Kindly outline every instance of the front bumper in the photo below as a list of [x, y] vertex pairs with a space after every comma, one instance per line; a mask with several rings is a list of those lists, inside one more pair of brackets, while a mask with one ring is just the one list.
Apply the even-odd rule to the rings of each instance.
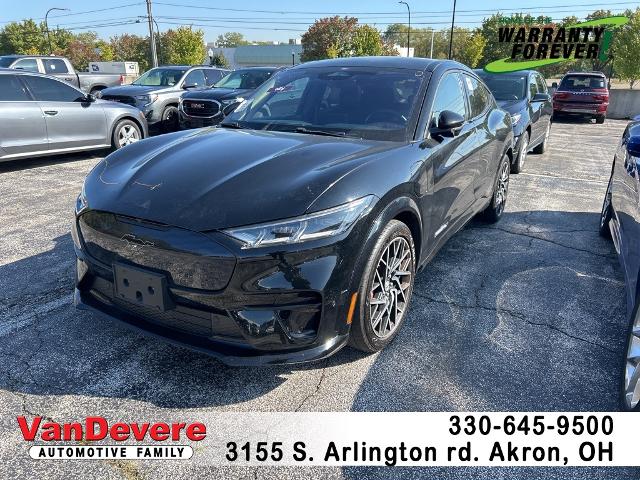
[[192, 116], [185, 114], [181, 108], [179, 111], [179, 123], [181, 129], [188, 129], [208, 127], [217, 125], [224, 119], [224, 115], [220, 114], [212, 117], [200, 117]]
[[[306, 362], [324, 358], [336, 352], [346, 344], [350, 327], [347, 318], [350, 296], [358, 289], [362, 270], [360, 255], [366, 234], [363, 220], [359, 221], [350, 232], [343, 237], [305, 246], [293, 245], [259, 253], [235, 247], [233, 241], [220, 234], [213, 235], [215, 242], [231, 252], [223, 262], [226, 266], [218, 272], [208, 271], [206, 275], [215, 277], [215, 285], [198, 274], [207, 269], [199, 265], [190, 277], [173, 267], [169, 257], [179, 251], [184, 265], [194, 265], [184, 248], [193, 244], [196, 233], [173, 228], [164, 231], [165, 237], [150, 239], [156, 233], [137, 222], [127, 224], [132, 236], [144, 241], [134, 246], [132, 255], [127, 255], [126, 250], [118, 250], [114, 256], [105, 256], [104, 251], [96, 250], [96, 240], [85, 241], [82, 230], [87, 228], [76, 220], [73, 233], [77, 262], [76, 288], [73, 302], [79, 308], [96, 310], [135, 329], [163, 339], [213, 356], [230, 365], [256, 365]], [[117, 298], [113, 265], [108, 264], [109, 260], [166, 275], [170, 308], [159, 311]], [[168, 253], [158, 261], [162, 253], [150, 246], [154, 241]], [[229, 259], [233, 259], [232, 269], [228, 268]], [[120, 239], [128, 236], [118, 231]], [[159, 268], [150, 265], [157, 261]], [[208, 250], [205, 255], [215, 255]]]

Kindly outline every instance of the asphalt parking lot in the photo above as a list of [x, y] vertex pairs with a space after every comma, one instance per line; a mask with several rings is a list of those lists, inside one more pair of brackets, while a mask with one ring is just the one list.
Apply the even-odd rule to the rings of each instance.
[[40, 415], [57, 420], [76, 420], [96, 413], [114, 419], [144, 420], [167, 415], [219, 411], [556, 411], [617, 411], [617, 391], [626, 324], [623, 277], [611, 244], [597, 236], [599, 213], [615, 147], [627, 122], [607, 120], [604, 126], [575, 121], [555, 124], [546, 154], [530, 155], [523, 174], [512, 176], [506, 216], [494, 227], [474, 221], [455, 236], [416, 280], [412, 306], [406, 322], [396, 341], [382, 353], [368, 356], [346, 349], [327, 360], [307, 366], [233, 369], [205, 356], [140, 336], [116, 324], [72, 307], [74, 255], [69, 230], [74, 202], [84, 177], [102, 155], [81, 155], [0, 165], [0, 458], [0, 477], [56, 477], [71, 472], [86, 478], [159, 478], [207, 474], [214, 478], [498, 478], [640, 478], [640, 469], [315, 469], [234, 469], [212, 471], [175, 461], [169, 467], [163, 462], [31, 462], [16, 425], [16, 414]]

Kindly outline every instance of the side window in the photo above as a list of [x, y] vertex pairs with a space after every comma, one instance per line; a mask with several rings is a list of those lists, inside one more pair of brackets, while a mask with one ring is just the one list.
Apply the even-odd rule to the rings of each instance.
[[36, 100], [41, 101], [66, 102], [72, 102], [77, 101], [83, 98], [83, 94], [74, 88], [54, 79], [29, 75], [23, 77]]
[[466, 87], [469, 95], [470, 115], [471, 118], [475, 118], [484, 113], [491, 103], [491, 95], [484, 86], [476, 78], [465, 75], [464, 76]]
[[205, 70], [206, 83], [207, 87], [212, 85], [222, 78], [223, 74], [223, 72], [219, 70], [210, 69], [206, 69], [208, 70]]
[[542, 77], [541, 75], [535, 75], [536, 79], [537, 87], [539, 93], [548, 93], [548, 91], [547, 86], [545, 81]]
[[15, 75], [0, 75], [0, 101], [7, 101], [12, 102], [27, 101], [31, 100], [30, 96], [27, 93], [23, 85]]
[[64, 60], [60, 59], [42, 59], [46, 74], [61, 74], [70, 73]]
[[465, 95], [457, 73], [447, 73], [440, 81], [433, 104], [429, 124], [429, 126], [437, 126], [438, 119], [441, 112], [447, 110], [457, 113], [466, 118], [467, 118], [466, 112]]
[[182, 85], [194, 85], [198, 87], [198, 88], [202, 88], [206, 86], [205, 76], [202, 69], [197, 69], [190, 72], [186, 77]]
[[535, 77], [530, 75], [529, 80], [529, 90], [530, 98], [534, 98], [533, 97], [537, 92], [538, 94], [538, 90]]
[[36, 59], [32, 58], [26, 58], [16, 61], [11, 68], [23, 70], [27, 71], [38, 72], [38, 64]]

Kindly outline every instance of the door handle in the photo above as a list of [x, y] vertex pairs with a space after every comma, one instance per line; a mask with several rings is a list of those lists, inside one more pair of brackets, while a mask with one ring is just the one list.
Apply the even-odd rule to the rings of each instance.
[[58, 114], [58, 111], [52, 110], [51, 110], [44, 111], [45, 114], [50, 116], [54, 116]]

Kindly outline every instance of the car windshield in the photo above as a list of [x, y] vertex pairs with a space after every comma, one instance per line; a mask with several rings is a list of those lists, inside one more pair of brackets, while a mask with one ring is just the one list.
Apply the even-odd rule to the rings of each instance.
[[0, 67], [8, 68], [16, 59], [15, 57], [0, 57]]
[[132, 83], [133, 85], [146, 86], [172, 86], [178, 83], [187, 70], [188, 69], [167, 68], [163, 68], [154, 68], [146, 72], [133, 82]]
[[417, 98], [424, 80], [423, 72], [409, 69], [383, 68], [377, 67], [319, 67], [297, 68], [280, 72], [258, 88], [254, 94], [225, 119], [222, 126], [263, 130], [273, 130], [325, 135], [348, 136], [379, 140], [402, 141], [406, 139], [408, 130], [418, 113], [415, 105], [421, 103]]
[[246, 89], [255, 89], [267, 80], [273, 72], [270, 70], [238, 70], [233, 72], [232, 72], [214, 84], [214, 88]]
[[596, 88], [601, 89], [605, 88], [605, 80], [602, 76], [576, 75], [566, 75], [562, 80], [559, 89], [566, 90], [577, 90], [594, 89]]
[[527, 79], [527, 75], [513, 75], [492, 74], [488, 75], [480, 75], [494, 96], [496, 100], [500, 101], [515, 100], [521, 100], [526, 97]]

